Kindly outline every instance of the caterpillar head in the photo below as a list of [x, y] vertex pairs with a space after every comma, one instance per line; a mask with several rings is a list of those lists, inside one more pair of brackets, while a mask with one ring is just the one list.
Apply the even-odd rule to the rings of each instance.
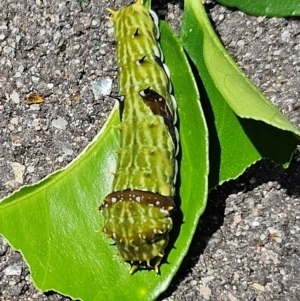
[[172, 221], [171, 214], [175, 207], [174, 202], [172, 198], [149, 192], [136, 190], [132, 191], [127, 190], [114, 192], [108, 195], [100, 207], [102, 211], [105, 221], [103, 232], [107, 234], [107, 237], [112, 238], [116, 244], [123, 261], [129, 261], [132, 266], [130, 273], [133, 273], [144, 261], [148, 267], [153, 267], [158, 274], [158, 267], [164, 254], [164, 249], [168, 243], [169, 237], [168, 233], [172, 228]]

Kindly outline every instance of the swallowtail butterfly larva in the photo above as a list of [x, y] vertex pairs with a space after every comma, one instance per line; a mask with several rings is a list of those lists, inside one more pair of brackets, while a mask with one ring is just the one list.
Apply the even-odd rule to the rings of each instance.
[[131, 263], [130, 274], [143, 265], [153, 267], [158, 274], [158, 267], [164, 254], [164, 250], [169, 241], [169, 232], [173, 227], [172, 214], [175, 209], [174, 197], [175, 193], [174, 184], [176, 180], [177, 164], [175, 157], [178, 150], [178, 132], [174, 125], [176, 121], [176, 102], [174, 97], [171, 93], [172, 89], [169, 77], [169, 70], [163, 62], [163, 55], [158, 41], [159, 37], [158, 18], [154, 12], [145, 8], [141, 0], [137, 1], [116, 11], [109, 9], [114, 26], [117, 56], [119, 96], [121, 122], [118, 128], [120, 133], [120, 147], [117, 152], [118, 156], [117, 168], [114, 174], [112, 192], [107, 195], [99, 208], [102, 212], [104, 217], [104, 226], [102, 231], [115, 241], [116, 245], [123, 260]]

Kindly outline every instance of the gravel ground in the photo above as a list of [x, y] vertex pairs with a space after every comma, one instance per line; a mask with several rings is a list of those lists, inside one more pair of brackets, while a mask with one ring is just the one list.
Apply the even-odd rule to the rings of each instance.
[[[115, 58], [111, 25], [106, 18], [105, 7], [119, 7], [119, 1], [92, 0], [82, 3], [74, 1], [20, 0], [1, 0], [0, 6], [0, 198], [5, 197], [22, 185], [36, 182], [48, 174], [64, 166], [75, 158], [100, 130], [113, 105], [112, 100], [107, 97], [95, 98], [91, 86], [94, 81], [106, 78], [113, 79], [113, 91], [116, 91]], [[300, 151], [294, 155], [290, 168], [285, 170], [266, 159], [252, 166], [237, 180], [227, 182], [210, 193], [207, 209], [201, 220], [189, 252], [172, 284], [159, 300], [257, 300], [280, 300], [293, 301], [300, 300], [300, 238]], [[300, 40], [300, 22], [296, 19], [279, 19], [248, 16], [240, 12], [209, 3], [207, 7], [217, 31], [227, 49], [244, 71], [271, 100], [300, 130], [299, 70]], [[29, 271], [19, 253], [15, 252], [0, 237], [0, 300], [70, 300], [53, 292], [44, 294], [37, 291], [30, 281]], [[177, 4], [158, 8], [159, 12], [166, 15], [171, 24], [177, 27], [179, 10]], [[37, 92], [45, 101], [40, 104], [27, 105], [25, 101], [27, 96]]]

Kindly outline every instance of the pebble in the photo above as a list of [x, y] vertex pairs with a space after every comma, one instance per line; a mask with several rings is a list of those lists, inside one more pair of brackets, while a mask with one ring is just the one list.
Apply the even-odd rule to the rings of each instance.
[[19, 118], [17, 117], [15, 117], [11, 119], [10, 122], [12, 124], [17, 125], [19, 121]]
[[39, 77], [35, 76], [32, 76], [31, 78], [32, 82], [36, 83], [39, 82]]
[[51, 124], [53, 124], [51, 125], [58, 129], [65, 130], [68, 123], [64, 118], [59, 117], [59, 118], [52, 120]]
[[40, 109], [40, 105], [38, 104], [31, 104], [29, 110], [35, 111], [39, 111]]
[[23, 183], [23, 177], [25, 170], [25, 166], [17, 162], [13, 162], [12, 164], [11, 162], [11, 166], [13, 170], [15, 177], [15, 181], [21, 184]]
[[275, 50], [273, 53], [274, 56], [280, 56], [281, 54], [284, 50], [285, 49], [278, 49], [280, 50]]
[[39, 119], [33, 119], [31, 125], [33, 127], [35, 127], [39, 125]]
[[[20, 78], [22, 75], [22, 73], [18, 71], [17, 71], [14, 76], [16, 78]], [[22, 85], [22, 83], [18, 82], [18, 87], [21, 87]]]
[[91, 27], [94, 28], [98, 28], [100, 26], [101, 22], [99, 18], [94, 18], [93, 20], [92, 18]]
[[92, 83], [92, 88], [94, 96], [96, 100], [102, 97], [102, 96], [106, 96], [111, 94], [112, 84], [112, 79], [108, 78], [106, 78], [100, 81], [96, 81]]
[[213, 280], [214, 280], [215, 277], [213, 276], [206, 276], [208, 277], [203, 277], [201, 280], [204, 286], [205, 286], [210, 282]]
[[290, 32], [288, 31], [284, 31], [281, 35], [281, 40], [284, 42], [288, 43], [290, 40]]
[[202, 285], [200, 285], [199, 290], [201, 297], [202, 295], [204, 299], [209, 300], [210, 300], [211, 293], [211, 289], [209, 287]]
[[261, 224], [257, 221], [253, 221], [251, 224], [252, 227], [257, 227]]
[[13, 91], [10, 95], [10, 99], [15, 103], [17, 104], [21, 102], [20, 101], [19, 94], [15, 91]]
[[27, 167], [27, 172], [30, 173], [34, 172], [35, 168], [34, 166], [30, 165]]
[[264, 286], [263, 286], [258, 283], [253, 283], [253, 285], [252, 286], [256, 289], [262, 292], [265, 290]]
[[265, 17], [261, 16], [260, 15], [257, 19], [257, 22], [258, 24], [263, 22], [265, 19]]
[[20, 276], [22, 272], [22, 267], [18, 265], [12, 265], [10, 266], [9, 266], [3, 270], [4, 274], [8, 276]]
[[264, 248], [262, 248], [261, 251], [261, 257], [262, 261], [266, 264], [278, 264], [280, 263], [279, 256], [277, 253], [271, 250]]
[[65, 147], [63, 147], [62, 150], [63, 151], [65, 155], [71, 156], [73, 154], [73, 150], [69, 148]]

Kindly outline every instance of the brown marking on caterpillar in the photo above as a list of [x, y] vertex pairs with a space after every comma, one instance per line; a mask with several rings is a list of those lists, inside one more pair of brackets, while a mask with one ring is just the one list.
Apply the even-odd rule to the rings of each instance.
[[163, 196], [159, 194], [146, 191], [136, 190], [126, 190], [122, 191], [118, 191], [108, 194], [99, 208], [100, 211], [105, 207], [107, 207], [113, 204], [124, 201], [130, 201], [137, 202], [143, 204], [150, 204], [157, 207], [171, 211], [176, 208], [175, 202], [172, 197]]

